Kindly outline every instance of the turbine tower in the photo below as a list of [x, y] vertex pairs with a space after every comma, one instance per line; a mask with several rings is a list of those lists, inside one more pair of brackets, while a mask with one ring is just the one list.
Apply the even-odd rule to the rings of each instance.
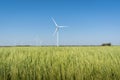
[[57, 37], [57, 46], [59, 46], [59, 29], [61, 28], [68, 27], [66, 26], [61, 26], [57, 25], [56, 21], [52, 18], [53, 21], [56, 27], [55, 31], [54, 31], [53, 35], [56, 35]]

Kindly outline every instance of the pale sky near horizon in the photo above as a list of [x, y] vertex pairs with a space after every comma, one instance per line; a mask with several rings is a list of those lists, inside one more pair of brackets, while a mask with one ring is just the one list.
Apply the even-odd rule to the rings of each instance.
[[60, 30], [60, 45], [99, 45], [103, 43], [107, 43], [110, 42], [115, 45], [120, 45], [120, 0], [0, 0], [0, 45], [42, 45], [55, 45], [56, 43], [56, 36], [52, 36], [55, 29], [55, 26], [51, 18], [52, 17], [54, 18], [58, 25], [60, 25], [69, 26], [69, 27], [61, 29]]

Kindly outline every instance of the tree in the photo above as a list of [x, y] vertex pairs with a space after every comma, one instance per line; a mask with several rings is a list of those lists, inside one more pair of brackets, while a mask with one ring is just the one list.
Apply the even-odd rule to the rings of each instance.
[[104, 43], [100, 46], [111, 46], [111, 43]]

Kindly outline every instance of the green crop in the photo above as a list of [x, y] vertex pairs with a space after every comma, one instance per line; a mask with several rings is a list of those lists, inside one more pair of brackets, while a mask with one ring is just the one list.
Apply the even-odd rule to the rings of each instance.
[[0, 80], [120, 80], [120, 47], [118, 46], [113, 46], [111, 47], [1, 47], [0, 50]]

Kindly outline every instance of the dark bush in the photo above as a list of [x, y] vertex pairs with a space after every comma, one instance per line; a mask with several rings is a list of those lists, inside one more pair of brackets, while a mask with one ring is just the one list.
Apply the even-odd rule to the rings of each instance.
[[111, 46], [111, 43], [103, 43], [102, 46]]

